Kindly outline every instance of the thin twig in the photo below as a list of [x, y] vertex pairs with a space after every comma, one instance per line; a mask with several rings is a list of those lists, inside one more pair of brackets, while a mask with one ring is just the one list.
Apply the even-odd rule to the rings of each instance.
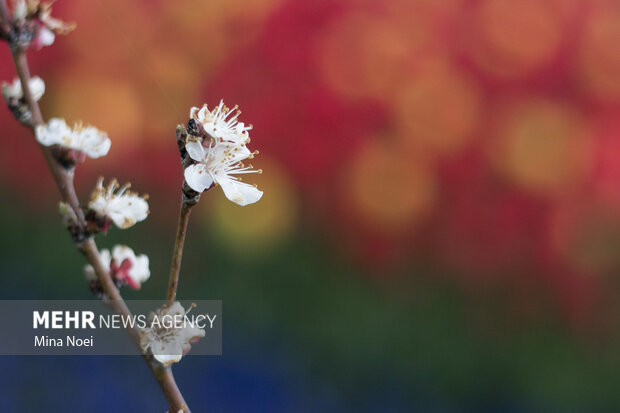
[[182, 257], [185, 239], [190, 215], [193, 204], [186, 202], [184, 194], [181, 204], [177, 226], [169, 279], [167, 295], [167, 304], [170, 305], [174, 302], [176, 295], [179, 280]]
[[[75, 244], [78, 248], [82, 252], [93, 267], [97, 276], [115, 311], [124, 316], [131, 316], [131, 313], [115, 285], [108, 271], [102, 263], [98, 249], [92, 237]], [[74, 168], [68, 169], [61, 166], [56, 160], [47, 146], [39, 145], [60, 192], [63, 201], [71, 207], [80, 221], [79, 225], [84, 226], [84, 216], [73, 184]], [[143, 357], [165, 396], [170, 406], [170, 411], [175, 413], [181, 411], [191, 413], [174, 379], [170, 367], [165, 367], [155, 361], [151, 355], [143, 354]], [[21, 50], [12, 50], [13, 59], [21, 84], [24, 96], [32, 115], [32, 120], [30, 128], [33, 132], [37, 125], [43, 124], [43, 120], [38, 103], [34, 100], [29, 85], [31, 77], [25, 51]], [[0, 0], [0, 18], [4, 26], [10, 19], [5, 0]], [[139, 330], [135, 327], [126, 329], [134, 342], [140, 349], [140, 339]]]

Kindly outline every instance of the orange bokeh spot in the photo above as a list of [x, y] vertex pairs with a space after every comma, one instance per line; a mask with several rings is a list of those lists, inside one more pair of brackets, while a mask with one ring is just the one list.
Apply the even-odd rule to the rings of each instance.
[[319, 37], [317, 47], [319, 70], [325, 82], [337, 93], [354, 98], [365, 97], [373, 97], [381, 99], [389, 99], [393, 92], [398, 89], [403, 80], [408, 77], [413, 59], [432, 51], [431, 44], [433, 39], [427, 24], [419, 16], [413, 17], [408, 26], [401, 25], [394, 19], [359, 12], [352, 13], [334, 21]]
[[[201, 68], [203, 72], [210, 74], [238, 47], [245, 44], [250, 44], [260, 32], [266, 19], [282, 2], [282, 0], [257, 0], [249, 2], [239, 2], [224, 0], [218, 0], [205, 2], [197, 0], [178, 0], [172, 2], [164, 1], [160, 12], [162, 17], [160, 22], [162, 26], [160, 31], [161, 41], [167, 43], [170, 51], [176, 53], [180, 44], [183, 48], [185, 53], [191, 56], [194, 64]], [[180, 32], [174, 38], [169, 37], [168, 27], [179, 28]]]
[[614, 9], [598, 9], [589, 17], [580, 47], [579, 64], [580, 74], [585, 88], [593, 97], [605, 100], [615, 100], [620, 99], [620, 9], [617, 5]]
[[214, 235], [220, 243], [241, 257], [253, 258], [266, 253], [281, 244], [294, 230], [299, 219], [299, 200], [294, 186], [285, 170], [275, 161], [259, 155], [254, 165], [263, 169], [265, 174], [244, 175], [244, 182], [256, 184], [265, 193], [257, 203], [243, 207], [235, 205], [225, 197], [219, 187], [215, 187], [203, 194], [201, 204], [205, 204], [205, 230]]
[[562, 11], [548, 1], [532, 0], [484, 0], [474, 12], [474, 18], [472, 22], [473, 38], [472, 49], [474, 60], [483, 70], [497, 77], [513, 77], [525, 75], [542, 67], [553, 59], [561, 41], [563, 32]]
[[482, 99], [477, 85], [469, 78], [442, 64], [431, 65], [418, 75], [411, 78], [407, 84], [403, 85], [397, 99], [395, 113], [399, 139], [410, 144], [416, 145], [421, 144], [439, 153], [449, 153], [460, 149], [471, 139], [478, 124], [481, 110]]
[[429, 214], [436, 201], [437, 185], [436, 178], [430, 165], [423, 160], [407, 155], [401, 148], [397, 147], [391, 142], [382, 142], [377, 140], [368, 142], [354, 158], [348, 172], [347, 179], [344, 183], [347, 202], [352, 203], [359, 213], [370, 225], [387, 232], [401, 232], [410, 230], [409, 225], [419, 222]]
[[169, 49], [152, 49], [145, 58], [147, 63], [140, 87], [142, 102], [146, 110], [150, 114], [149, 121], [144, 124], [145, 132], [152, 137], [168, 140], [170, 136], [173, 125], [186, 121], [189, 115], [189, 105], [202, 105], [201, 88], [196, 86], [202, 84], [203, 80], [198, 67], [189, 55], [177, 55]]
[[87, 75], [80, 71], [69, 75], [65, 73], [61, 78], [49, 83], [54, 86], [50, 93], [50, 115], [63, 117], [71, 124], [76, 121], [83, 120], [85, 124], [91, 124], [108, 133], [113, 144], [112, 148], [116, 152], [119, 148], [140, 144], [142, 132], [142, 122], [146, 121], [140, 102], [140, 98], [134, 85], [124, 79], [94, 76]]
[[517, 103], [506, 108], [500, 119], [497, 141], [492, 144], [493, 161], [496, 168], [505, 176], [523, 189], [537, 193], [557, 193], [577, 186], [589, 171], [593, 150], [591, 139], [584, 120], [575, 109], [554, 102], [534, 99], [529, 101]]

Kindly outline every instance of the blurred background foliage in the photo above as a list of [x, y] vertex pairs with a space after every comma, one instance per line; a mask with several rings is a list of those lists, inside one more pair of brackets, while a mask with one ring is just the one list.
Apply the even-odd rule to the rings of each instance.
[[[179, 293], [185, 299], [223, 299], [225, 318], [224, 357], [190, 357], [174, 369], [193, 411], [313, 412], [618, 411], [620, 402], [620, 149], [620, 3], [611, 0], [410, 0], [100, 1], [63, 0], [55, 4], [55, 16], [79, 23], [75, 33], [30, 56], [33, 73], [46, 79], [43, 115], [89, 122], [108, 132], [114, 144], [108, 157], [80, 165], [76, 183], [84, 201], [99, 174], [132, 182], [137, 191], [150, 193], [151, 219], [127, 231], [112, 230], [98, 241], [103, 248], [122, 242], [151, 257], [152, 279], [138, 292], [124, 291], [126, 298], [163, 298], [182, 178], [174, 136], [175, 125], [186, 121], [191, 105], [240, 104], [243, 122], [254, 124], [252, 147], [262, 151], [254, 164], [266, 172], [254, 180], [265, 193], [259, 204], [243, 208], [230, 204], [219, 191], [207, 192], [193, 215]], [[32, 137], [1, 110], [3, 149], [0, 154], [1, 215], [0, 298], [83, 299], [91, 296], [81, 273], [83, 263], [55, 215], [57, 195]], [[161, 411], [165, 402], [139, 359], [103, 357], [73, 358], [3, 357], [0, 393], [8, 411]], [[6, 46], [0, 51], [0, 77], [7, 81], [15, 75]]]

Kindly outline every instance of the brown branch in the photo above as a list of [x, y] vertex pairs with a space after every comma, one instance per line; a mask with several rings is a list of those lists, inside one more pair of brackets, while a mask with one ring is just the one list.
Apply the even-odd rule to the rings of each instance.
[[185, 239], [190, 215], [192, 206], [196, 204], [186, 202], [185, 195], [183, 195], [179, 216], [176, 233], [170, 272], [167, 296], [167, 304], [170, 305], [174, 302], [176, 295], [179, 280], [182, 257]]
[[[98, 249], [92, 237], [76, 243], [77, 248], [82, 252], [93, 267], [97, 276], [115, 311], [124, 316], [131, 316], [131, 312], [124, 301], [107, 270], [102, 263]], [[64, 202], [72, 208], [80, 222], [78, 223], [82, 228], [85, 224], [83, 211], [80, 207], [80, 203], [75, 191], [73, 180], [74, 174], [74, 168], [66, 169], [55, 159], [48, 147], [40, 145], [43, 154]], [[143, 354], [144, 359], [160, 387], [170, 406], [170, 412], [176, 413], [180, 411], [188, 413], [190, 412], [174, 379], [170, 367], [164, 367], [154, 359], [151, 355]], [[32, 121], [30, 127], [33, 133], [37, 125], [43, 124], [43, 120], [38, 103], [34, 100], [29, 85], [31, 77], [25, 51], [20, 49], [12, 51], [13, 59], [22, 87], [24, 97], [32, 114]], [[5, 0], [0, 0], [0, 18], [4, 26], [10, 21]], [[127, 329], [136, 346], [140, 349], [140, 337], [138, 327]]]
[[[85, 241], [78, 244], [78, 248], [85, 255], [97, 274], [99, 280], [102, 284], [104, 290], [110, 299], [110, 304], [117, 313], [131, 318], [131, 313], [119, 292], [101, 261], [94, 239], [90, 238]], [[170, 367], [162, 365], [154, 359], [152, 355], [142, 354], [144, 359], [158, 383], [170, 406], [170, 412], [175, 413], [179, 411], [191, 413], [176, 383]], [[136, 345], [140, 350], [140, 337], [138, 327], [126, 329]]]

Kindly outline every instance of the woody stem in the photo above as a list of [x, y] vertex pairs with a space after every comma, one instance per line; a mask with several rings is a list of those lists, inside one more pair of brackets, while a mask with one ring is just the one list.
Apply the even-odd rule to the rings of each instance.
[[194, 204], [187, 203], [184, 195], [180, 209], [176, 233], [171, 265], [166, 301], [170, 305], [175, 301], [180, 274], [180, 270], [184, 245], [191, 209]]

